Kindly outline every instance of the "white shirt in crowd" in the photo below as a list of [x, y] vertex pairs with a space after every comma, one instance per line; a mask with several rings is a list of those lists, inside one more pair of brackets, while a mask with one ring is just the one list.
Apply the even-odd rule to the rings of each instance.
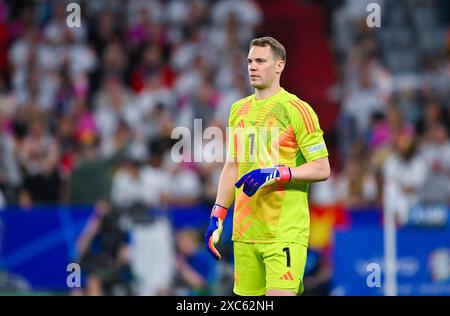
[[[427, 165], [427, 174], [424, 188], [421, 195], [422, 201], [429, 203], [448, 203], [450, 200], [450, 143], [448, 142], [442, 145], [434, 144], [424, 144], [420, 152]], [[434, 168], [437, 164], [440, 167]]]
[[[399, 219], [403, 222], [407, 220], [408, 213], [411, 207], [420, 201], [420, 196], [424, 186], [427, 172], [427, 166], [424, 160], [420, 155], [416, 155], [407, 161], [403, 159], [397, 154], [395, 153], [388, 157], [383, 167], [384, 179], [384, 206], [385, 210], [389, 210], [395, 212], [399, 215]], [[406, 188], [412, 189], [409, 192], [405, 191]]]
[[6, 205], [6, 200], [3, 195], [1, 191], [0, 192], [0, 211], [3, 210], [3, 209]]
[[148, 166], [146, 166], [140, 169], [136, 177], [132, 176], [126, 169], [119, 169], [114, 176], [111, 191], [111, 200], [117, 205], [121, 207], [127, 207], [132, 205], [135, 203], [142, 203], [149, 206], [156, 207], [160, 206], [162, 194], [167, 192], [168, 175], [164, 170], [158, 169]]

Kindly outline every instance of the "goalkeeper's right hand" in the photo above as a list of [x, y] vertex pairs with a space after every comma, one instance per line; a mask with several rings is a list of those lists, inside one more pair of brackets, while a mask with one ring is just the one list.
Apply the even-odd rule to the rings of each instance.
[[207, 230], [205, 235], [205, 239], [206, 247], [209, 253], [217, 260], [218, 260], [222, 257], [215, 247], [220, 238], [222, 231], [223, 226], [223, 222], [227, 214], [228, 209], [218, 204], [214, 204], [211, 213], [209, 226]]

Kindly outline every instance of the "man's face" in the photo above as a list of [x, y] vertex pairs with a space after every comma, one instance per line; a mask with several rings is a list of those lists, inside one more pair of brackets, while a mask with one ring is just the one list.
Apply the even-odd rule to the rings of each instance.
[[275, 57], [271, 50], [270, 46], [261, 47], [259, 46], [252, 46], [249, 52], [248, 57], [248, 70], [250, 83], [252, 87], [260, 90], [271, 86], [274, 81], [278, 78], [282, 71], [284, 67], [284, 62], [280, 59]]

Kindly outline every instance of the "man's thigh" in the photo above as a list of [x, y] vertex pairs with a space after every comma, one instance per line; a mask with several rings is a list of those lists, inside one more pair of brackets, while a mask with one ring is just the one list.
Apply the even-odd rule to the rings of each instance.
[[235, 273], [234, 288], [233, 290], [235, 294], [243, 296], [260, 296], [265, 294], [266, 290], [266, 277], [263, 259], [260, 254], [257, 253], [256, 244], [239, 242], [234, 242], [234, 269]]
[[262, 249], [266, 273], [266, 291], [275, 290], [284, 290], [300, 294], [303, 292], [303, 276], [305, 267], [307, 252], [307, 247], [301, 244], [295, 243], [272, 243], [274, 244], [261, 245]]

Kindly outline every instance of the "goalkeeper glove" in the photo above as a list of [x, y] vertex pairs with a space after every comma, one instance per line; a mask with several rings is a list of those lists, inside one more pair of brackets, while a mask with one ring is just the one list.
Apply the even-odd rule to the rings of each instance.
[[236, 187], [239, 188], [243, 185], [243, 191], [246, 195], [251, 196], [255, 194], [257, 190], [263, 187], [279, 181], [284, 182], [289, 182], [292, 176], [291, 171], [289, 167], [280, 165], [272, 168], [268, 168], [256, 169], [249, 172], [243, 175], [235, 184]]
[[215, 245], [219, 240], [222, 232], [223, 226], [223, 222], [227, 214], [228, 209], [217, 204], [215, 204], [212, 209], [210, 218], [210, 222], [209, 226], [205, 235], [205, 239], [206, 247], [209, 253], [217, 260], [218, 260], [222, 257], [215, 247]]

